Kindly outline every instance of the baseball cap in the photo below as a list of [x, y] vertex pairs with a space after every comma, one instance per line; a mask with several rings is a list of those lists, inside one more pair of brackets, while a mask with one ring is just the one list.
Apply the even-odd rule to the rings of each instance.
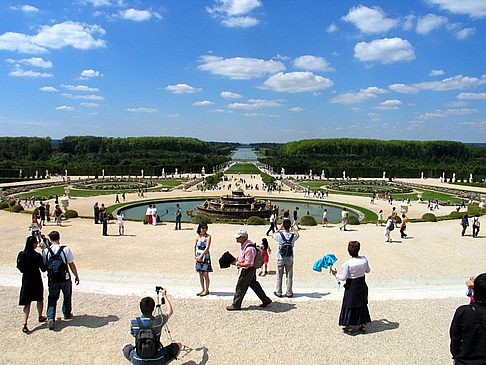
[[241, 229], [239, 230], [234, 234], [234, 238], [247, 237], [248, 237], [248, 233], [245, 229]]

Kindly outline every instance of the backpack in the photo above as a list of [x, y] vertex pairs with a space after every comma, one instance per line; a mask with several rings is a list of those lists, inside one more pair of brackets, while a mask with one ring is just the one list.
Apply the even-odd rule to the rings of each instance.
[[392, 220], [392, 224], [388, 227], [389, 231], [393, 231], [395, 227], [395, 224]]
[[264, 260], [263, 255], [263, 251], [255, 244], [253, 244], [248, 246], [253, 247], [254, 247], [256, 251], [256, 255], [254, 261], [253, 267], [254, 267], [257, 269], [261, 268], [263, 266]]
[[154, 358], [157, 354], [159, 347], [160, 343], [152, 326], [152, 319], [149, 320], [148, 325], [144, 326], [139, 316], [136, 318], [139, 328], [139, 329], [136, 335], [136, 351], [138, 356], [142, 359], [149, 359]]
[[52, 250], [48, 245], [48, 250], [50, 254], [48, 258], [46, 266], [47, 266], [48, 277], [51, 282], [56, 283], [60, 283], [66, 281], [67, 265], [63, 260], [60, 253], [63, 253], [63, 248], [66, 246], [61, 246], [55, 255]]
[[285, 258], [288, 257], [292, 257], [293, 255], [293, 247], [292, 242], [294, 235], [295, 234], [291, 234], [291, 236], [289, 240], [287, 240], [282, 232], [280, 232], [280, 235], [283, 241], [283, 242], [280, 248], [280, 255]]

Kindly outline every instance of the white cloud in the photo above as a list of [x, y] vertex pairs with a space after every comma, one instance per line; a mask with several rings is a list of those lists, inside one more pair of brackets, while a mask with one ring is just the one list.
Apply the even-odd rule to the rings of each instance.
[[16, 65], [26, 65], [34, 67], [43, 68], [52, 68], [53, 66], [52, 62], [39, 57], [31, 57], [33, 58], [15, 60], [10, 58], [6, 60], [7, 62], [8, 63]]
[[185, 93], [190, 94], [195, 93], [201, 90], [193, 87], [184, 83], [178, 83], [180, 84], [172, 85], [168, 85], [165, 89], [175, 94], [181, 94]]
[[262, 2], [259, 0], [215, 0], [213, 8], [207, 7], [206, 10], [216, 18], [220, 20], [222, 25], [232, 28], [238, 27], [243, 28], [253, 27], [261, 22], [256, 17], [247, 15], [255, 9], [261, 6]]
[[88, 70], [83, 70], [80, 75], [82, 79], [83, 78], [90, 78], [99, 77], [103, 76], [101, 72], [99, 71], [94, 70], [90, 69], [86, 69]]
[[208, 106], [214, 103], [212, 102], [207, 100], [203, 100], [203, 101], [194, 102], [192, 105], [192, 106], [199, 107], [204, 106]]
[[42, 78], [46, 78], [53, 77], [53, 74], [49, 73], [35, 72], [37, 71], [27, 70], [23, 70], [19, 68], [16, 68], [9, 73], [9, 76], [16, 77], [23, 77]]
[[54, 92], [58, 92], [59, 90], [54, 87], [50, 86], [45, 86], [43, 87], [42, 87], [38, 90], [45, 92], [50, 92], [48, 93]]
[[127, 112], [138, 113], [155, 113], [159, 111], [157, 110], [159, 109], [155, 108], [139, 107], [137, 108], [130, 108], [126, 109]]
[[247, 28], [252, 27], [258, 24], [259, 24], [259, 20], [257, 18], [249, 16], [244, 16], [242, 17], [230, 17], [222, 20], [221, 23], [227, 27], [232, 28]]
[[467, 38], [474, 34], [476, 31], [476, 29], [474, 28], [463, 28], [455, 33], [455, 35], [458, 40], [462, 40]]
[[396, 92], [409, 94], [418, 92], [422, 90], [439, 91], [461, 90], [486, 84], [486, 75], [482, 75], [480, 78], [457, 75], [452, 77], [446, 78], [442, 80], [426, 82], [416, 83], [408, 85], [402, 84], [393, 84], [389, 86], [389, 89]]
[[400, 100], [394, 99], [389, 99], [391, 100], [386, 100], [378, 104], [379, 105], [375, 108], [377, 109], [384, 110], [398, 110], [402, 106], [402, 102]]
[[226, 91], [224, 91], [220, 93], [221, 97], [225, 98], [226, 99], [239, 99], [243, 96], [237, 93]]
[[222, 57], [207, 55], [200, 57], [202, 64], [198, 66], [198, 69], [214, 74], [228, 77], [232, 79], [249, 79], [262, 77], [267, 74], [272, 74], [286, 69], [282, 62], [271, 60], [265, 60], [253, 58], [234, 57], [225, 59]]
[[486, 2], [483, 0], [463, 0], [459, 1], [455, 0], [427, 0], [430, 4], [437, 5], [442, 9], [447, 10], [452, 13], [457, 14], [464, 14], [468, 15], [472, 18], [479, 18], [486, 17]]
[[271, 108], [280, 107], [283, 105], [278, 101], [274, 100], [258, 99], [250, 99], [245, 103], [233, 103], [228, 105], [229, 109], [250, 110], [255, 110], [265, 108]]
[[310, 55], [306, 55], [298, 57], [294, 61], [294, 67], [301, 69], [312, 71], [334, 71], [335, 69], [327, 62], [325, 58], [321, 57], [318, 57]]
[[90, 102], [84, 102], [80, 103], [80, 106], [84, 107], [89, 108], [99, 107], [99, 104]]
[[418, 115], [416, 119], [420, 121], [431, 120], [439, 119], [447, 117], [447, 116], [444, 112], [437, 110], [439, 111], [423, 113]]
[[264, 82], [262, 87], [278, 92], [298, 93], [305, 92], [314, 92], [329, 88], [335, 84], [330, 79], [319, 76], [307, 71], [308, 72], [296, 72], [284, 73], [280, 72], [277, 74], [270, 77]]
[[288, 111], [296, 113], [303, 112], [304, 110], [303, 108], [299, 107], [291, 107], [293, 108], [289, 108]]
[[400, 38], [383, 38], [385, 39], [380, 39], [369, 42], [360, 42], [355, 45], [354, 50], [354, 57], [363, 62], [380, 62], [385, 64], [416, 59], [415, 58], [414, 49], [408, 41]]
[[445, 73], [442, 69], [438, 69], [436, 70], [431, 70], [431, 73], [430, 71], [429, 76], [440, 76], [445, 74]]
[[358, 5], [350, 9], [347, 15], [342, 18], [344, 21], [352, 23], [362, 32], [367, 34], [387, 32], [398, 24], [398, 20], [389, 18], [388, 19], [382, 9], [378, 7], [374, 7], [370, 8], [362, 5]]
[[382, 120], [383, 119], [381, 115], [377, 113], [373, 113], [371, 112], [367, 114], [368, 121], [369, 120], [373, 122], [378, 122]]
[[403, 18], [403, 23], [402, 28], [405, 30], [411, 30], [413, 27], [416, 17], [417, 16], [412, 15], [408, 15]]
[[326, 29], [326, 32], [331, 33], [337, 32], [338, 28], [335, 23], [331, 23]]
[[478, 110], [476, 109], [466, 108], [463, 108], [459, 109], [447, 109], [446, 112], [449, 115], [467, 115], [472, 114], [478, 112]]
[[93, 100], [104, 100], [105, 98], [103, 96], [90, 94], [91, 95], [77, 95], [65, 93], [64, 93], [60, 95], [62, 96], [70, 99], [74, 99]]
[[354, 93], [350, 92], [335, 96], [330, 101], [330, 103], [337, 104], [355, 104], [360, 103], [376, 98], [378, 95], [387, 93], [387, 91], [383, 89], [376, 87], [369, 87], [365, 89], [362, 89], [358, 92]]
[[72, 91], [93, 92], [96, 92], [100, 90], [97, 88], [91, 87], [84, 85], [61, 85], [63, 88]]
[[480, 93], [462, 92], [464, 93], [460, 93], [457, 97], [457, 99], [464, 100], [486, 100], [486, 93]]
[[428, 14], [418, 18], [416, 28], [416, 32], [424, 35], [428, 34], [434, 30], [439, 28], [444, 25], [448, 23], [448, 18], [442, 16], [438, 16], [434, 14]]
[[82, 2], [88, 3], [95, 7], [110, 6], [111, 4], [110, 0], [85, 0]]
[[38, 12], [40, 10], [36, 7], [28, 4], [26, 4], [21, 7], [21, 10], [26, 13]]
[[132, 8], [128, 8], [130, 9], [125, 9], [120, 11], [118, 15], [118, 17], [119, 17], [126, 20], [130, 20], [138, 22], [150, 20], [153, 17], [161, 19], [160, 18], [160, 14], [147, 10], [139, 10]]
[[105, 35], [104, 29], [97, 25], [91, 25], [69, 21], [57, 24], [41, 26], [37, 34], [33, 35], [28, 35], [20, 33], [8, 32], [0, 35], [0, 50], [14, 51], [24, 53], [33, 53], [46, 52], [50, 49], [60, 49], [69, 46], [78, 49], [91, 49], [105, 46], [105, 41], [100, 39], [95, 39], [94, 35]]
[[180, 116], [180, 114], [176, 113], [170, 113], [165, 116], [168, 118], [179, 118]]
[[486, 120], [481, 120], [483, 121], [472, 121], [459, 123], [459, 124], [464, 125], [475, 128], [484, 129], [486, 129]]
[[395, 92], [407, 94], [414, 94], [419, 92], [420, 90], [416, 87], [408, 85], [402, 84], [403, 83], [398, 83], [396, 84], [391, 84], [389, 87], [390, 90]]
[[59, 106], [55, 108], [56, 110], [65, 111], [70, 111], [74, 110], [74, 107], [65, 105], [61, 105], [63, 106]]

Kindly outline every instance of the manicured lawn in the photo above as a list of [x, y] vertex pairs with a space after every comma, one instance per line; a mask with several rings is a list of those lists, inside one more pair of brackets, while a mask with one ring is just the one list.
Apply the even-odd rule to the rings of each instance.
[[248, 163], [237, 163], [224, 172], [224, 174], [239, 174], [237, 173], [244, 174], [260, 174], [261, 172], [254, 164]]
[[311, 191], [315, 191], [319, 190], [323, 186], [328, 184], [328, 182], [320, 181], [303, 181], [305, 182], [301, 182], [298, 184], [305, 188], [309, 188]]

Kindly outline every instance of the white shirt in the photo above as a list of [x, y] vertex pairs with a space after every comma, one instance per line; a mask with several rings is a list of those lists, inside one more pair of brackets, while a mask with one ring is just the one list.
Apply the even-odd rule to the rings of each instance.
[[[67, 264], [74, 262], [74, 256], [70, 248], [66, 246], [64, 246], [61, 256], [62, 260]], [[48, 249], [49, 248], [45, 248], [42, 252], [42, 253], [44, 264], [47, 264], [48, 256], [49, 258], [51, 254]], [[56, 244], [52, 243], [50, 247], [53, 253], [56, 254], [59, 250], [61, 246], [61, 244]], [[66, 270], [66, 280], [70, 279], [69, 271], [70, 270]]]
[[123, 224], [124, 214], [122, 213], [123, 214], [118, 214], [117, 216], [118, 224]]
[[[294, 232], [290, 232], [282, 231], [281, 232], [277, 232], [273, 235], [273, 239], [277, 241], [278, 245], [277, 254], [277, 260], [282, 260], [282, 257], [280, 253], [281, 248], [284, 242], [280, 233], [282, 233], [286, 240], [291, 240], [292, 247], [294, 247], [295, 243], [295, 241], [297, 241], [299, 237], [299, 235]], [[286, 259], [293, 259], [293, 255], [292, 257]]]
[[342, 271], [341, 274], [337, 274], [336, 277], [339, 280], [344, 281], [349, 278], [353, 279], [361, 277], [370, 272], [370, 268], [367, 260], [365, 256], [360, 256], [355, 258], [351, 258], [344, 263], [342, 267]]

